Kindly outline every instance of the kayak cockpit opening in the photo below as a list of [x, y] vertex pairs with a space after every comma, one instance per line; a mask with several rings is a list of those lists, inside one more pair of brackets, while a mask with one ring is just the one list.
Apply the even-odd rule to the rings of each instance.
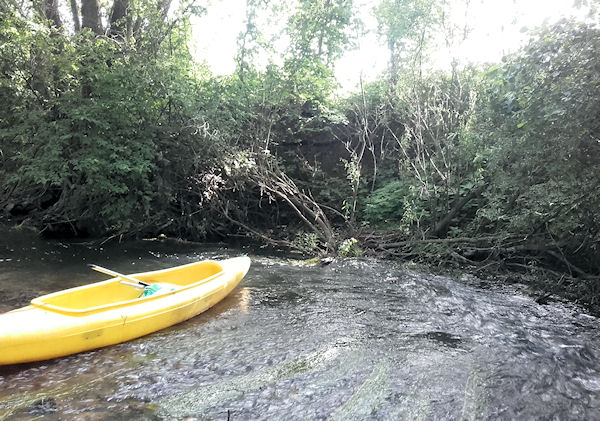
[[133, 287], [118, 277], [106, 281], [74, 288], [46, 295], [32, 300], [33, 305], [54, 311], [78, 314], [95, 311], [106, 310], [118, 306], [124, 306], [135, 304], [140, 299], [151, 299], [159, 295], [165, 295], [188, 289], [209, 281], [223, 273], [223, 266], [215, 261], [203, 261], [175, 268], [137, 274], [131, 276], [147, 285], [142, 291]]

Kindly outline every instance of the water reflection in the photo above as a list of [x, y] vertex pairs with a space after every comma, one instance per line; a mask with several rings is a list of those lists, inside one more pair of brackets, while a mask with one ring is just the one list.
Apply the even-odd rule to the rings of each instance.
[[239, 306], [240, 310], [244, 313], [248, 313], [249, 308], [251, 301], [251, 291], [249, 288], [245, 287], [244, 288], [240, 288], [237, 294], [239, 297]]
[[[411, 419], [600, 419], [600, 336], [595, 318], [586, 315], [575, 307], [557, 303], [541, 306], [511, 287], [492, 288], [476, 279], [457, 280], [403, 270], [389, 263], [363, 259], [340, 261], [319, 269], [255, 256], [248, 276], [232, 294], [210, 310], [186, 322], [134, 341], [47, 362], [0, 368], [0, 419], [28, 419], [39, 416], [51, 419], [181, 419], [187, 415], [201, 419], [241, 419], [369, 419], [384, 420]], [[7, 269], [15, 295], [44, 291], [84, 280], [80, 267], [83, 260], [105, 261], [116, 270], [126, 272], [150, 270], [205, 258], [224, 258], [240, 252], [213, 247], [200, 248], [137, 243], [95, 253], [87, 248], [40, 246], [48, 260], [38, 267], [30, 257], [12, 257]], [[0, 293], [7, 294], [8, 277], [0, 277]]]

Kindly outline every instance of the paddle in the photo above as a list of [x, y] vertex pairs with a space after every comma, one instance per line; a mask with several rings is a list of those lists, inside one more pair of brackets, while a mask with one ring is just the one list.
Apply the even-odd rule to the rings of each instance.
[[133, 287], [137, 289], [145, 290], [143, 289], [147, 288], [143, 286], [143, 285], [131, 283], [132, 282], [122, 281], [122, 280], [118, 283], [125, 285]]
[[121, 283], [131, 286], [138, 287], [138, 284], [143, 287], [147, 287], [151, 285], [131, 276], [122, 274], [93, 264], [88, 264], [88, 267], [96, 271], [109, 275], [126, 279], [135, 283], [136, 284], [132, 284], [121, 281]]

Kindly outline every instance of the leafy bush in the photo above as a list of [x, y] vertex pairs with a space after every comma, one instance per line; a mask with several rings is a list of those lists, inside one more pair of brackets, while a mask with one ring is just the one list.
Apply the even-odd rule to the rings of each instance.
[[600, 220], [597, 210], [600, 206], [598, 188], [600, 181], [600, 123], [597, 117], [600, 113], [600, 86], [597, 76], [600, 71], [600, 31], [598, 27], [563, 21], [551, 26], [540, 29], [529, 44], [518, 53], [506, 59], [505, 64], [488, 69], [487, 84], [473, 129], [486, 156], [486, 170], [484, 174], [489, 187], [485, 194], [487, 201], [478, 211], [478, 225], [490, 231], [518, 233], [525, 236], [544, 236], [547, 247], [558, 247], [568, 255], [586, 266], [600, 268], [597, 263]]
[[[172, 190], [164, 188], [165, 172], [170, 151], [177, 149], [175, 138], [184, 143], [187, 133], [178, 128], [187, 126], [197, 112], [195, 94], [199, 89], [199, 82], [190, 76], [190, 58], [185, 45], [188, 35], [185, 28], [174, 28], [171, 34], [172, 45], [184, 47], [160, 48], [160, 43], [147, 48], [143, 45], [132, 55], [127, 47], [106, 36], [98, 36], [87, 30], [71, 35], [6, 14], [0, 25], [4, 35], [0, 63], [0, 96], [12, 105], [0, 111], [0, 137], [4, 159], [0, 172], [4, 172], [0, 188], [10, 193], [11, 210], [17, 204], [26, 204], [33, 210], [27, 215], [40, 225], [82, 233], [100, 234], [127, 231], [150, 224], [165, 215], [156, 215], [156, 202], [170, 203]], [[198, 155], [186, 155], [186, 160], [197, 161]], [[23, 74], [32, 74], [31, 80], [24, 79]]]
[[362, 251], [358, 245], [358, 240], [354, 238], [350, 238], [342, 241], [338, 248], [338, 252], [341, 257], [358, 257], [362, 255]]
[[400, 223], [404, 218], [406, 209], [407, 190], [404, 184], [400, 181], [393, 181], [376, 190], [367, 197], [364, 212], [365, 219], [369, 222], [376, 225], [395, 223], [396, 224]]
[[319, 243], [319, 239], [316, 233], [309, 233], [302, 231], [298, 231], [292, 243], [299, 250], [305, 253], [309, 253], [314, 252], [317, 250]]

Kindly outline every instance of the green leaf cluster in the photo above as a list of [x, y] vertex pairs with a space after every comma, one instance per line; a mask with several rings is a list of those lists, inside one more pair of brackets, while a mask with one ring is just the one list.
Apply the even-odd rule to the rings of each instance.
[[600, 33], [598, 27], [565, 20], [551, 26], [540, 28], [534, 35], [531, 42], [518, 53], [506, 58], [502, 66], [492, 67], [486, 72], [483, 98], [471, 131], [486, 157], [485, 179], [491, 186], [485, 194], [487, 203], [478, 210], [476, 223], [488, 230], [505, 231], [527, 235], [544, 235], [551, 244], [560, 246], [566, 253], [576, 253], [587, 266], [592, 263], [587, 256], [595, 256], [599, 235], [597, 210], [600, 205], [598, 190], [600, 183], [600, 124], [597, 117], [600, 112], [600, 84], [597, 77], [600, 67]]

